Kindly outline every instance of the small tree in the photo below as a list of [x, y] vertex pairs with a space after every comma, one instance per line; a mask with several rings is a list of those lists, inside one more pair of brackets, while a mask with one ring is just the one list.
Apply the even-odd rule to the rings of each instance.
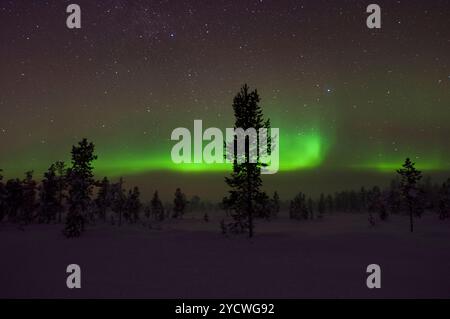
[[391, 181], [389, 191], [388, 189], [387, 205], [391, 214], [397, 214], [401, 212], [402, 208], [402, 199], [401, 192], [398, 179], [395, 179]]
[[192, 196], [189, 202], [189, 211], [191, 212], [195, 212], [200, 210], [200, 206], [201, 202], [200, 197], [197, 195], [193, 195], [195, 196]]
[[22, 189], [23, 195], [21, 205], [21, 211], [20, 220], [21, 224], [27, 224], [31, 223], [34, 218], [34, 214], [36, 210], [37, 206], [36, 199], [37, 187], [37, 183], [33, 179], [33, 171], [29, 171], [25, 173], [26, 177], [22, 182]]
[[158, 221], [163, 221], [165, 216], [164, 211], [164, 207], [158, 195], [158, 191], [155, 191], [155, 192], [152, 199], [150, 203], [151, 207], [151, 211], [154, 219]]
[[113, 212], [115, 212], [118, 216], [119, 222], [119, 226], [123, 225], [122, 224], [122, 220], [123, 214], [126, 208], [126, 196], [124, 192], [123, 185], [123, 178], [121, 177], [118, 182], [113, 184], [112, 187], [112, 203], [111, 207]]
[[187, 203], [187, 202], [185, 194], [182, 193], [180, 188], [177, 188], [175, 194], [173, 212], [173, 216], [171, 217], [175, 218], [182, 217], [184, 214]]
[[328, 194], [327, 198], [326, 199], [326, 209], [324, 209], [330, 213], [332, 213], [334, 209], [333, 198], [331, 194]]
[[106, 215], [107, 211], [111, 206], [112, 196], [111, 185], [107, 177], [104, 177], [102, 181], [98, 183], [99, 188], [95, 202], [97, 213], [102, 220], [106, 222]]
[[40, 186], [39, 191], [39, 222], [49, 223], [56, 220], [56, 215], [62, 208], [60, 204], [58, 193], [59, 188], [56, 172], [56, 168], [53, 163], [49, 168], [47, 172], [44, 173], [44, 177]]
[[72, 147], [72, 166], [68, 171], [67, 177], [69, 188], [69, 197], [68, 195], [69, 210], [66, 222], [64, 233], [66, 237], [79, 237], [84, 229], [86, 219], [86, 214], [90, 206], [92, 190], [94, 183], [92, 162], [98, 158], [94, 153], [94, 144], [87, 141], [87, 139], [83, 139], [78, 145]]
[[449, 218], [450, 216], [450, 178], [445, 182], [444, 182], [439, 192], [439, 202], [438, 206], [439, 212], [439, 218], [443, 220]]
[[13, 179], [9, 179], [6, 183], [5, 187], [6, 195], [5, 202], [6, 214], [8, 217], [8, 221], [15, 223], [19, 220], [19, 215], [21, 211], [21, 207], [23, 200], [23, 194], [22, 181], [17, 178]]
[[318, 213], [320, 218], [322, 218], [324, 216], [326, 204], [325, 197], [323, 193], [320, 196], [318, 204]]
[[401, 177], [400, 187], [403, 199], [404, 199], [409, 212], [410, 218], [410, 230], [412, 233], [414, 229], [413, 220], [414, 214], [421, 215], [420, 190], [418, 187], [418, 183], [422, 177], [422, 173], [415, 168], [415, 163], [411, 162], [411, 161], [408, 157], [402, 166], [403, 168], [396, 171]]
[[388, 212], [388, 207], [389, 191], [384, 191], [380, 194], [378, 206], [379, 216], [380, 220], [384, 221], [388, 220], [389, 215]]
[[126, 201], [126, 210], [129, 216], [130, 221], [134, 223], [138, 221], [139, 219], [139, 213], [141, 209], [142, 205], [140, 201], [140, 195], [139, 188], [134, 186], [133, 190], [129, 190], [128, 195]]
[[291, 219], [308, 219], [309, 212], [306, 203], [306, 199], [305, 194], [299, 192], [290, 203], [289, 215]]
[[275, 217], [279, 214], [280, 208], [280, 198], [277, 191], [275, 191], [271, 200], [271, 215]]
[[55, 177], [57, 185], [58, 190], [57, 194], [59, 210], [58, 215], [58, 222], [62, 224], [62, 215], [64, 211], [63, 199], [67, 198], [66, 192], [67, 188], [67, 181], [68, 171], [66, 165], [63, 161], [57, 161], [52, 165], [54, 165], [55, 171]]
[[309, 217], [312, 221], [314, 218], [314, 202], [310, 196], [308, 199], [308, 209]]

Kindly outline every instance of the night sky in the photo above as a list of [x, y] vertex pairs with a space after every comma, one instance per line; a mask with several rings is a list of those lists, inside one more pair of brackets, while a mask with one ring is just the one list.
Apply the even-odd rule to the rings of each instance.
[[[204, 127], [214, 126], [223, 129], [233, 126], [232, 99], [243, 83], [247, 83], [260, 93], [265, 114], [280, 131], [280, 173], [265, 179], [270, 190], [278, 189], [288, 195], [302, 185], [307, 185], [312, 192], [379, 182], [382, 175], [395, 170], [408, 155], [417, 163], [417, 167], [431, 174], [450, 175], [450, 1], [284, 1], [280, 0], [198, 1], [10, 1], [0, 0], [0, 166], [7, 177], [22, 176], [24, 171], [34, 169], [38, 176], [55, 160], [69, 160], [71, 146], [85, 136], [95, 143], [99, 160], [94, 164], [97, 176], [126, 177], [149, 192], [157, 188], [172, 190], [176, 186], [184, 187], [188, 194], [198, 193], [202, 197], [223, 198], [225, 169], [217, 166], [172, 164], [170, 151], [175, 142], [170, 140], [170, 133], [177, 127], [193, 128], [193, 119], [202, 119]], [[369, 3], [378, 3], [382, 10], [382, 29], [368, 29], [366, 8]], [[66, 28], [66, 8], [72, 2], [81, 6], [82, 29]]]

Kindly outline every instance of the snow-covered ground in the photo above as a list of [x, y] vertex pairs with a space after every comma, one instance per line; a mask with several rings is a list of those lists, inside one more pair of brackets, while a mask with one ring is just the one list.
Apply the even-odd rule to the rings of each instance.
[[[407, 216], [394, 216], [386, 223], [379, 222], [375, 227], [368, 226], [366, 214], [340, 214], [326, 217], [322, 220], [296, 222], [283, 218], [270, 222], [258, 221], [255, 238], [251, 240], [243, 237], [224, 237], [220, 232], [218, 219], [206, 223], [200, 218], [187, 217], [183, 220], [165, 222], [160, 229], [149, 229], [140, 225], [113, 226], [109, 225], [90, 226], [80, 239], [65, 239], [61, 233], [62, 225], [31, 225], [20, 231], [15, 225], [0, 224], [0, 297], [20, 297], [45, 298], [49, 297], [176, 298], [290, 298], [321, 297], [330, 298], [433, 297], [450, 298], [450, 221], [440, 222], [435, 215], [416, 220], [416, 232], [410, 234]], [[70, 290], [66, 286], [66, 266], [73, 263], [81, 265], [82, 288]], [[366, 285], [366, 266], [378, 263], [381, 267], [381, 289], [368, 289]]]

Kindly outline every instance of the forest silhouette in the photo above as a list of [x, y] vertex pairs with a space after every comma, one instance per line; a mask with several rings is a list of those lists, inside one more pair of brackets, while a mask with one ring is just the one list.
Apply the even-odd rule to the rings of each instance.
[[[26, 172], [23, 179], [15, 178], [4, 181], [0, 171], [0, 222], [16, 223], [20, 228], [33, 223], [55, 223], [64, 224], [63, 232], [66, 237], [80, 237], [87, 225], [101, 222], [121, 226], [125, 223], [130, 224], [140, 223], [148, 227], [162, 222], [166, 219], [181, 219], [187, 211], [203, 210], [203, 222], [209, 222], [211, 212], [197, 195], [188, 201], [180, 187], [175, 190], [173, 204], [163, 204], [156, 189], [150, 201], [143, 203], [138, 186], [125, 190], [123, 177], [116, 182], [111, 182], [108, 177], [98, 180], [94, 179], [95, 145], [85, 138], [72, 147], [70, 164], [60, 161], [51, 164], [40, 183], [33, 178], [33, 171]], [[367, 189], [363, 187], [358, 190], [343, 191], [332, 194], [321, 194], [319, 198], [315, 199], [300, 191], [291, 201], [281, 201], [277, 191], [271, 197], [262, 190], [261, 170], [264, 165], [259, 158], [263, 154], [259, 154], [256, 162], [245, 161], [240, 163], [234, 154], [231, 176], [225, 178], [225, 182], [230, 189], [228, 195], [216, 206], [225, 211], [225, 217], [220, 220], [220, 228], [223, 234], [247, 234], [252, 238], [255, 231], [254, 218], [269, 220], [276, 219], [282, 209], [286, 209], [291, 220], [323, 219], [325, 215], [340, 212], [367, 213], [369, 225], [374, 225], [378, 222], [388, 220], [391, 214], [403, 214], [409, 217], [410, 232], [414, 232], [414, 220], [427, 211], [435, 212], [442, 219], [450, 218], [450, 178], [441, 185], [432, 182], [430, 178], [422, 179], [422, 173], [415, 168], [415, 164], [408, 157], [397, 171], [388, 187], [384, 188], [377, 186]], [[257, 89], [252, 91], [245, 84], [232, 101], [235, 118], [235, 127], [246, 128], [270, 128], [270, 120], [264, 118]], [[244, 155], [248, 159], [253, 148], [259, 149], [258, 141], [252, 145], [247, 136]], [[233, 145], [223, 145], [227, 149], [236, 149], [236, 140]]]

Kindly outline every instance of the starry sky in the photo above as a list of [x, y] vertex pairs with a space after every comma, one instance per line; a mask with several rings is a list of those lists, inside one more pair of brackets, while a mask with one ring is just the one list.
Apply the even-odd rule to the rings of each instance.
[[[289, 1], [284, 0], [144, 1], [107, 0], [101, 1], [12, 1], [0, 0], [0, 166], [7, 177], [19, 176], [31, 168], [39, 175], [55, 160], [69, 160], [70, 147], [85, 136], [94, 142], [99, 157], [94, 166], [98, 176], [124, 177], [150, 192], [157, 186], [168, 190], [184, 185], [188, 192], [214, 198], [223, 197], [223, 178], [228, 168], [215, 165], [174, 165], [169, 152], [175, 143], [169, 139], [175, 127], [193, 128], [193, 119], [202, 119], [205, 127], [233, 127], [232, 99], [244, 82], [259, 90], [264, 113], [280, 131], [280, 173], [266, 178], [270, 189], [292, 192], [292, 185], [309, 188], [314, 192], [383, 181], [408, 156], [417, 162], [417, 167], [431, 174], [450, 175], [450, 27], [450, 1], [377, 1], [382, 11], [382, 29], [368, 29], [366, 7], [375, 1]], [[81, 6], [82, 29], [68, 29], [66, 8], [71, 2]]]

